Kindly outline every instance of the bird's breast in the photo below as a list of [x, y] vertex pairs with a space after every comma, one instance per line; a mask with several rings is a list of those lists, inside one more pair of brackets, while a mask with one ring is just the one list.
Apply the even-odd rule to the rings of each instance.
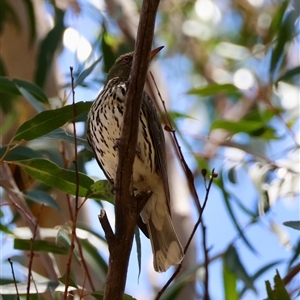
[[[125, 108], [126, 92], [126, 84], [111, 85], [102, 91], [98, 98], [93, 105], [92, 112], [89, 117], [89, 128], [90, 133], [93, 137], [92, 140], [94, 151], [97, 157], [98, 162], [100, 163], [106, 174], [110, 179], [114, 180], [116, 175], [118, 160], [118, 145], [122, 131], [123, 121], [123, 116]], [[133, 182], [136, 188], [143, 190], [151, 188], [151, 176], [153, 176], [154, 168], [154, 149], [151, 138], [146, 117], [143, 111], [141, 109], [136, 154], [133, 167]]]

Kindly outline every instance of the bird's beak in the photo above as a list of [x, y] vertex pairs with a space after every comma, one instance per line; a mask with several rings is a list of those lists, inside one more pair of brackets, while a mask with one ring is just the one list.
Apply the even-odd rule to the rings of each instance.
[[150, 56], [149, 60], [150, 62], [163, 47], [164, 49], [164, 46], [161, 46], [155, 49], [150, 52]]

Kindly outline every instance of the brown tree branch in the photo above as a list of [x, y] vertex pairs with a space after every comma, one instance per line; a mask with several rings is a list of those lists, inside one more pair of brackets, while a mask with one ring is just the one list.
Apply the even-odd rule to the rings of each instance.
[[149, 61], [149, 57], [152, 43], [155, 21], [159, 0], [146, 0], [143, 2], [137, 37], [137, 41], [135, 47], [135, 53], [128, 87], [126, 105], [124, 116], [124, 122], [119, 149], [119, 160], [115, 184], [116, 188], [115, 206], [116, 224], [115, 239], [108, 243], [110, 253], [107, 280], [105, 287], [104, 296], [104, 300], [121, 300], [124, 292], [126, 281], [129, 258], [135, 229], [140, 209], [138, 202], [131, 194], [131, 188], [132, 167], [136, 151], [137, 135], [142, 97]]

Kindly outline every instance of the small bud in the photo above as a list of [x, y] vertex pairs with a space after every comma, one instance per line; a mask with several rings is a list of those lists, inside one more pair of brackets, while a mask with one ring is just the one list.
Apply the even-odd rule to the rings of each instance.
[[164, 127], [164, 131], [165, 130], [169, 132], [175, 132], [169, 125], [165, 125]]
[[201, 168], [201, 173], [204, 178], [205, 178], [207, 174], [207, 170], [203, 168], [202, 170]]
[[212, 175], [213, 178], [217, 178], [218, 177], [218, 173], [213, 172]]

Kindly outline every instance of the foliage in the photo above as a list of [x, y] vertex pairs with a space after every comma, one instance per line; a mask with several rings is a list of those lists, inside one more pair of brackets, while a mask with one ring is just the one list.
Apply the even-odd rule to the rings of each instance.
[[[299, 104], [293, 93], [299, 93], [300, 68], [295, 62], [295, 47], [299, 49], [298, 20], [299, 3], [295, 1], [226, 1], [197, 0], [199, 1], [161, 2], [157, 24], [156, 40], [166, 46], [165, 56], [161, 58], [162, 70], [166, 75], [171, 99], [177, 101], [171, 108], [172, 125], [168, 128], [174, 128], [186, 160], [193, 174], [197, 193], [203, 194], [203, 170], [215, 168], [219, 176], [214, 181], [212, 195], [219, 194], [218, 205], [226, 211], [227, 225], [217, 224], [222, 245], [215, 251], [211, 243], [203, 249], [197, 244], [200, 262], [181, 275], [162, 295], [161, 299], [175, 299], [186, 284], [193, 280], [201, 283], [196, 292], [202, 296], [213, 294], [200, 273], [209, 273], [208, 281], [220, 276], [223, 285], [222, 296], [226, 299], [242, 299], [249, 296], [273, 299], [294, 299], [297, 295], [292, 281], [295, 268], [299, 267], [300, 242], [286, 239], [287, 232], [299, 232], [299, 220], [276, 218], [275, 210], [289, 201], [294, 205], [299, 195], [299, 138], [296, 133], [299, 126]], [[35, 74], [33, 82], [11, 77], [6, 71], [5, 63], [1, 58], [0, 106], [5, 116], [1, 125], [3, 140], [0, 150], [1, 178], [1, 194], [0, 229], [5, 237], [1, 242], [6, 249], [5, 240], [12, 240], [14, 249], [26, 251], [29, 257], [27, 262], [18, 253], [11, 259], [12, 265], [3, 257], [8, 272], [1, 274], [1, 287], [4, 300], [16, 294], [16, 279], [20, 295], [42, 294], [47, 290], [57, 297], [65, 293], [65, 287], [69, 284], [69, 290], [80, 295], [92, 293], [95, 299], [102, 299], [107, 269], [107, 253], [105, 236], [89, 225], [74, 222], [83, 205], [88, 205], [88, 199], [102, 208], [104, 202], [114, 203], [111, 188], [107, 181], [92, 178], [87, 174], [86, 166], [94, 158], [83, 131], [74, 138], [73, 122], [79, 128], [83, 128], [91, 102], [77, 97], [75, 106], [58, 96], [54, 99], [46, 96], [45, 90], [48, 68], [61, 54], [63, 37], [72, 22], [67, 17], [75, 7], [58, 7], [54, 1], [45, 1], [54, 24], [39, 46]], [[94, 88], [99, 88], [105, 77], [105, 73], [119, 54], [132, 49], [128, 35], [116, 14], [107, 15], [91, 2], [83, 3], [79, 14], [92, 22], [96, 29], [90, 42], [92, 50], [83, 63], [75, 52], [74, 87], [84, 94]], [[66, 255], [86, 275], [86, 282], [79, 282], [71, 267], [57, 280], [34, 273], [32, 266], [36, 253], [47, 258], [48, 254]], [[245, 258], [245, 251], [259, 257], [263, 246], [255, 242], [250, 230], [266, 231], [278, 237], [278, 245], [288, 248], [288, 255], [262, 262], [258, 268], [250, 271]], [[62, 201], [66, 201], [71, 208], [67, 219], [71, 221], [54, 228], [38, 227], [39, 215], [45, 206], [61, 213]], [[3, 31], [5, 22], [10, 22], [22, 31], [18, 15], [9, 1], [3, 1], [0, 24]], [[32, 2], [24, 0], [29, 24], [29, 45], [33, 45], [36, 38], [36, 27]], [[15, 107], [25, 99], [37, 114], [29, 117], [16, 114]], [[262, 275], [275, 273], [274, 268], [280, 266], [285, 271], [276, 272], [274, 289], [267, 280], [265, 291], [261, 291]], [[102, 289], [93, 288], [89, 267], [97, 274]], [[71, 94], [71, 80], [68, 75], [62, 89]], [[216, 261], [222, 264], [222, 272], [210, 271]], [[228, 235], [225, 241], [221, 236], [230, 226], [235, 234]], [[139, 237], [137, 239], [138, 265], [142, 259]], [[208, 238], [210, 236], [210, 224], [206, 215], [208, 208], [204, 212]], [[13, 278], [14, 270], [22, 269], [26, 275]], [[53, 190], [60, 190], [65, 199], [53, 197]], [[209, 196], [208, 205], [216, 207], [216, 200]], [[77, 160], [65, 150], [77, 151]], [[14, 135], [9, 135], [10, 129], [18, 124]], [[69, 74], [68, 66], [62, 65], [63, 72]], [[127, 293], [123, 299], [134, 299]], [[26, 225], [18, 225], [21, 219]], [[36, 212], [36, 203], [41, 205]]]

